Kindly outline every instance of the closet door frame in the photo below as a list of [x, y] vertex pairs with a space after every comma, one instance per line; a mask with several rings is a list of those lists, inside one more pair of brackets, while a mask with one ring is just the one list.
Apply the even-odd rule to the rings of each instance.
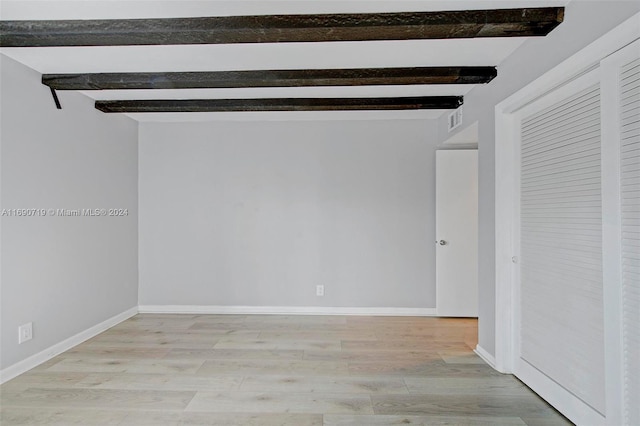
[[[518, 353], [518, 296], [519, 268], [515, 267], [518, 260], [520, 190], [519, 185], [519, 159], [520, 142], [519, 111], [535, 101], [590, 72], [611, 72], [599, 69], [601, 61], [640, 38], [640, 13], [629, 19], [496, 106], [495, 110], [496, 130], [495, 154], [496, 288], [496, 329], [495, 368], [503, 373], [513, 373]], [[602, 107], [603, 224], [604, 317], [606, 404], [606, 416], [602, 415], [549, 379], [536, 384], [537, 392], [571, 420], [580, 424], [623, 424], [622, 382], [621, 289], [619, 275], [620, 247], [614, 233], [619, 233], [619, 148], [612, 149], [612, 144], [620, 143], [616, 133], [617, 102], [614, 108]], [[609, 105], [616, 100], [613, 87], [617, 82], [609, 76], [603, 76], [601, 83], [601, 105]], [[610, 191], [617, 184], [617, 189]]]

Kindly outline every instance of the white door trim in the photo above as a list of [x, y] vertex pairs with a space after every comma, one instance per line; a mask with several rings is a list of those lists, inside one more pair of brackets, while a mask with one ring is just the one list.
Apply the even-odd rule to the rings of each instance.
[[[570, 82], [589, 71], [598, 67], [603, 59], [640, 38], [640, 12], [629, 19], [494, 107], [496, 131], [495, 150], [495, 180], [496, 302], [496, 340], [495, 355], [496, 369], [502, 372], [513, 373], [515, 351], [513, 346], [515, 342], [514, 311], [516, 301], [514, 297], [516, 272], [513, 261], [519, 254], [515, 252], [516, 232], [518, 228], [518, 208], [517, 203], [520, 197], [517, 172], [518, 147], [516, 112], [542, 96]], [[575, 402], [559, 401], [563, 406], [558, 408], [571, 419], [583, 424], [594, 417], [585, 414], [584, 408]], [[607, 351], [605, 360], [607, 367], [607, 389], [619, 389], [621, 377], [612, 377], [609, 373], [615, 372], [609, 367], [614, 362], [618, 349], [614, 348]], [[612, 399], [616, 396], [616, 392], [607, 397], [607, 421], [621, 419], [620, 406]], [[605, 309], [605, 314], [615, 313], [613, 304], [618, 303], [610, 296], [605, 298]], [[610, 322], [605, 315], [605, 322], [608, 328], [615, 326], [619, 321]], [[550, 386], [550, 383], [542, 383], [541, 386]], [[608, 334], [605, 328], [606, 335], [612, 336], [611, 329]]]

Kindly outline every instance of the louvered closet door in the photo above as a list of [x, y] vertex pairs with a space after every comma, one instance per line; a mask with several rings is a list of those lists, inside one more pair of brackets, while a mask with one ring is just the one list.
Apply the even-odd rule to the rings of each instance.
[[515, 373], [534, 388], [547, 382], [560, 387], [554, 392], [566, 392], [603, 415], [606, 407], [605, 394], [602, 228], [600, 90], [598, 72], [592, 72], [543, 97], [519, 112], [520, 134], [519, 278], [516, 288], [516, 354]]

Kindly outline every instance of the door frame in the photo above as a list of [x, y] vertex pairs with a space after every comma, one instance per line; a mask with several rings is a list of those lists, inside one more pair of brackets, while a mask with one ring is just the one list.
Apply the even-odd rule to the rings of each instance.
[[[513, 373], [516, 351], [514, 346], [516, 342], [516, 287], [518, 268], [513, 268], [518, 256], [516, 243], [519, 236], [519, 145], [518, 112], [532, 102], [597, 68], [603, 59], [640, 38], [640, 13], [638, 13], [497, 105], [495, 109], [495, 265], [496, 272], [495, 291], [495, 368], [504, 373]], [[622, 339], [620, 333], [621, 292], [619, 286], [604, 286], [605, 331], [606, 419], [599, 413], [549, 379], [534, 384], [548, 401], [574, 422], [582, 424], [621, 424], [623, 416], [622, 409], [622, 376], [619, 372], [622, 353]], [[609, 133], [603, 122], [603, 136]], [[602, 250], [608, 250], [605, 244]]]

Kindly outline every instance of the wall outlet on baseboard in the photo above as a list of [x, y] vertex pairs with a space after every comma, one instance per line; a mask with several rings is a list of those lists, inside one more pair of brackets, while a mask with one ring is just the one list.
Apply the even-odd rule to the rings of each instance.
[[316, 295], [319, 296], [324, 296], [324, 285], [317, 285], [316, 288]]
[[18, 343], [21, 344], [32, 339], [33, 337], [33, 327], [32, 322], [30, 322], [19, 326], [19, 334]]

